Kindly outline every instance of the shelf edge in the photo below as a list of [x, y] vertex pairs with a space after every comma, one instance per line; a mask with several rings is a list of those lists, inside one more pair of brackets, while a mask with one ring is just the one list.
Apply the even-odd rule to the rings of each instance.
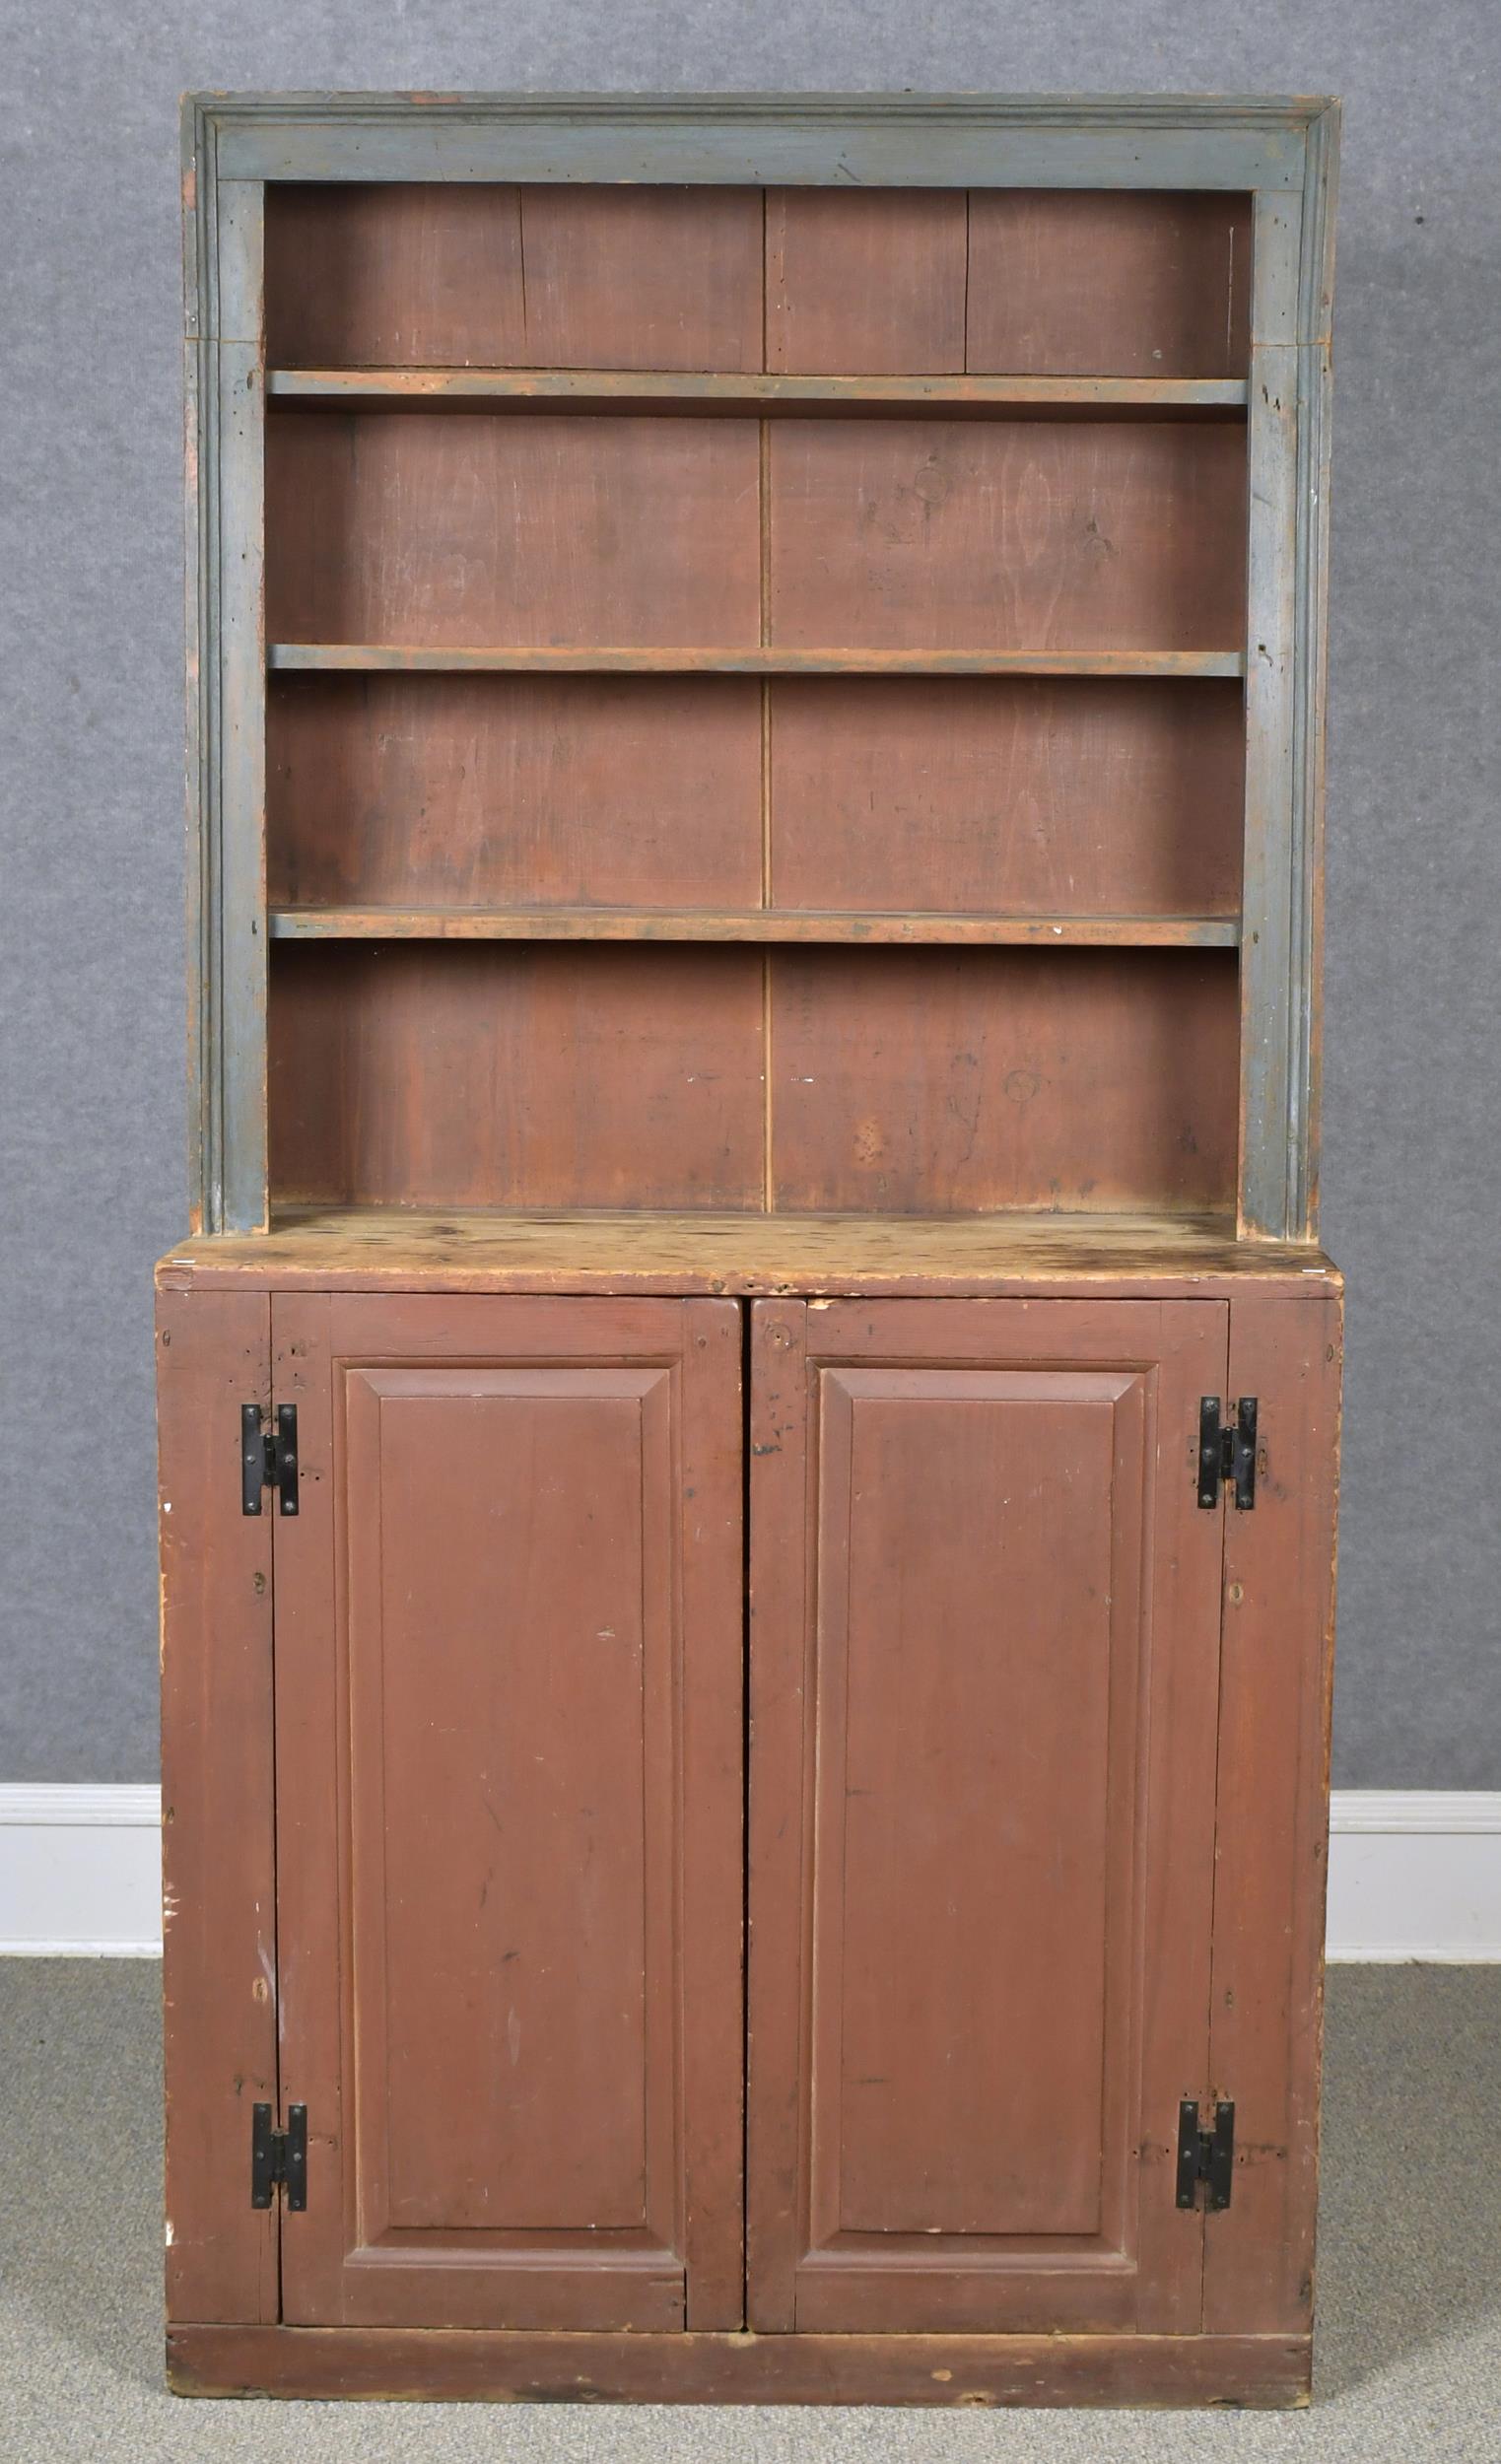
[[458, 909], [282, 907], [269, 911], [270, 937], [282, 941], [425, 939], [723, 943], [826, 943], [856, 946], [1052, 946], [1235, 948], [1241, 941], [1239, 918], [1175, 915], [1132, 917], [1035, 917], [952, 914], [871, 914], [746, 910], [714, 914], [684, 910], [545, 908]]
[[1072, 675], [1239, 678], [1246, 673], [1245, 650], [851, 650], [761, 648], [469, 646], [443, 649], [405, 645], [272, 642], [267, 649], [267, 665], [274, 671], [367, 672], [695, 673], [891, 675]]

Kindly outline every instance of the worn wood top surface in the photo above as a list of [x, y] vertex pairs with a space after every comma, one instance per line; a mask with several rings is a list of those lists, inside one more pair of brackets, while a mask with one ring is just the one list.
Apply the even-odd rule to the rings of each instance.
[[160, 1261], [157, 1281], [166, 1288], [226, 1284], [265, 1288], [414, 1289], [574, 1293], [724, 1294], [1004, 1293], [1036, 1289], [1093, 1289], [1130, 1279], [1159, 1293], [1227, 1291], [1245, 1280], [1338, 1283], [1336, 1269], [1317, 1246], [1237, 1241], [1231, 1220], [1218, 1215], [1025, 1214], [938, 1219], [781, 1214], [436, 1212], [389, 1208], [362, 1210], [289, 1210], [278, 1214], [269, 1233], [188, 1238]]

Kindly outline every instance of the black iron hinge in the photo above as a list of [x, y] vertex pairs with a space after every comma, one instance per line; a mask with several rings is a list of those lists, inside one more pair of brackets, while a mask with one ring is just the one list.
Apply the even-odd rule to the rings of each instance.
[[1202, 2187], [1204, 2208], [1210, 2211], [1223, 2211], [1230, 2205], [1233, 2181], [1235, 2105], [1232, 2101], [1216, 2101], [1212, 2130], [1201, 2128], [1198, 2101], [1188, 2097], [1180, 2105], [1175, 2203], [1181, 2209], [1193, 2209], [1198, 2202], [1198, 2193]]
[[298, 1406], [285, 1404], [276, 1407], [274, 1432], [264, 1430], [260, 1406], [254, 1403], [241, 1405], [241, 1450], [242, 1513], [247, 1516], [262, 1514], [262, 1489], [272, 1486], [278, 1492], [279, 1512], [286, 1517], [298, 1515]]
[[258, 2102], [252, 2106], [251, 2207], [260, 2211], [270, 2208], [275, 2187], [283, 2187], [287, 2209], [300, 2212], [307, 2209], [307, 2139], [306, 2104], [291, 2104], [285, 2132], [272, 2128], [272, 2105]]
[[1240, 1511], [1253, 1510], [1256, 1500], [1258, 1434], [1258, 1400], [1253, 1397], [1238, 1400], [1228, 1426], [1222, 1423], [1220, 1399], [1208, 1396], [1201, 1398], [1197, 1467], [1197, 1504], [1202, 1509], [1213, 1509], [1218, 1503], [1222, 1484], [1233, 1483], [1235, 1507]]

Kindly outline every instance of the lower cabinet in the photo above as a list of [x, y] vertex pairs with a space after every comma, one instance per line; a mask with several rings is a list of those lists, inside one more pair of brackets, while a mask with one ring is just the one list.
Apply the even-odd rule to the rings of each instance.
[[[1070, 2353], [1084, 2392], [1288, 2399], [1307, 2378], [1337, 1303], [1326, 1293], [1239, 1300], [1175, 1296], [751, 1301], [190, 1290], [161, 1295], [170, 2310], [181, 2383], [480, 2391], [986, 2398], [1066, 2391]], [[1229, 1404], [1248, 1366], [1262, 1381], [1256, 1505], [1201, 1504], [1201, 1403]], [[250, 1405], [284, 1451], [244, 1492], [218, 1459]], [[300, 2329], [356, 2330], [335, 2385]], [[229, 2361], [225, 2330], [267, 2330]]]

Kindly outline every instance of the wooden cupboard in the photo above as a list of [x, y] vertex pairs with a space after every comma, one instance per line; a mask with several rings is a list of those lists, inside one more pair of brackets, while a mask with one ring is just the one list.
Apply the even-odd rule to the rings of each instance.
[[170, 2366], [184, 2390], [878, 2402], [1300, 2401], [1309, 2379], [1340, 1288], [1316, 1240], [1319, 784], [1331, 105], [1286, 103], [202, 98], [186, 109], [190, 459], [199, 528], [192, 655], [194, 1232], [160, 1265]]

